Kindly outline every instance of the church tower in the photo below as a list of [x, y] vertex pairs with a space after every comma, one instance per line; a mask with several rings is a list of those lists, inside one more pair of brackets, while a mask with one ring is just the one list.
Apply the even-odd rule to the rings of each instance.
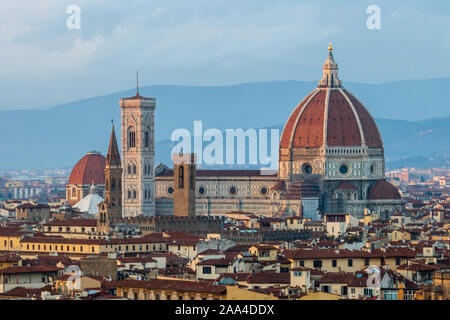
[[196, 159], [194, 154], [173, 154], [172, 157], [174, 165], [173, 186], [174, 186], [173, 203], [173, 215], [178, 216], [191, 217], [196, 215], [195, 212], [196, 169], [196, 164], [195, 166]]
[[121, 98], [120, 101], [122, 124], [121, 140], [123, 173], [122, 178], [123, 183], [122, 194], [123, 203], [122, 208], [122, 214], [124, 217], [137, 216], [141, 214], [145, 216], [155, 216], [155, 193], [154, 170], [154, 113], [156, 105], [156, 99], [140, 96], [138, 88], [136, 95], [129, 98]]
[[105, 170], [105, 201], [99, 204], [98, 227], [99, 232], [105, 234], [109, 233], [109, 228], [111, 219], [118, 219], [122, 217], [122, 168], [119, 150], [118, 149], [114, 126], [113, 124], [106, 161]]

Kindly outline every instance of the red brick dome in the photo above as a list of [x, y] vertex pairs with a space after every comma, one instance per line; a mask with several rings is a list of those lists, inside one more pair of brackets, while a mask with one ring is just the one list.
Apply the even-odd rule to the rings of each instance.
[[80, 160], [77, 163], [72, 170], [69, 180], [68, 184], [78, 185], [89, 184], [100, 184], [100, 185], [105, 183], [105, 176], [104, 171], [106, 162], [106, 158], [98, 152], [89, 152]]
[[338, 76], [338, 69], [333, 57], [330, 46], [330, 52], [323, 68], [323, 79], [319, 81], [319, 87], [305, 97], [294, 110], [284, 127], [280, 142], [280, 148], [319, 148], [323, 146], [343, 147], [356, 146], [366, 146], [372, 148], [382, 148], [383, 144], [376, 123], [368, 111], [356, 97], [342, 87], [342, 83]]
[[396, 200], [401, 199], [401, 197], [397, 189], [390, 183], [384, 180], [378, 180], [377, 182], [372, 185], [369, 189], [368, 199], [371, 200]]

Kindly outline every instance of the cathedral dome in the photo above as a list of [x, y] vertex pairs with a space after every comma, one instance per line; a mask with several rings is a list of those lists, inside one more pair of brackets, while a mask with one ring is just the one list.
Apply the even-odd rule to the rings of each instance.
[[91, 184], [98, 185], [103, 185], [105, 182], [105, 176], [104, 171], [106, 162], [106, 158], [98, 152], [89, 152], [79, 161], [77, 163], [74, 167], [69, 178], [68, 185], [87, 185]]
[[369, 189], [369, 193], [368, 198], [370, 200], [397, 200], [401, 199], [401, 197], [397, 189], [390, 183], [384, 180], [378, 180], [377, 182], [372, 185]]
[[332, 49], [330, 45], [328, 58], [323, 66], [323, 79], [319, 81], [318, 87], [304, 98], [291, 114], [284, 127], [280, 142], [280, 148], [319, 148], [328, 146], [333, 147], [340, 147], [365, 146], [371, 148], [383, 148], [383, 143], [377, 125], [368, 111], [358, 99], [347, 90], [342, 87], [342, 83], [338, 76], [338, 68], [332, 54]]

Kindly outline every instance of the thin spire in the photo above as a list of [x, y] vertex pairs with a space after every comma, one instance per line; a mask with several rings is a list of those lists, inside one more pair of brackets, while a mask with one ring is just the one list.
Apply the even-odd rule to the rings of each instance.
[[136, 71], [136, 80], [137, 92], [136, 96], [139, 96], [139, 84], [138, 71]]
[[113, 120], [112, 121], [112, 129], [111, 133], [109, 146], [106, 161], [109, 166], [121, 166], [120, 154], [118, 149]]

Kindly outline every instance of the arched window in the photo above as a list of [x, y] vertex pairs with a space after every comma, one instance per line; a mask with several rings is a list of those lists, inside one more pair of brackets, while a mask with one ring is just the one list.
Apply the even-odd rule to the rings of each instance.
[[127, 170], [128, 175], [132, 174], [131, 173], [131, 167], [132, 166], [128, 165]]
[[136, 144], [136, 133], [134, 129], [135, 128], [130, 128], [128, 132], [128, 148], [135, 148]]
[[147, 130], [144, 135], [144, 144], [145, 148], [148, 148], [149, 146], [149, 133]]
[[133, 199], [136, 199], [137, 197], [137, 193], [135, 188], [133, 191]]
[[114, 191], [116, 190], [116, 183], [115, 179], [112, 179], [111, 182], [111, 190]]
[[137, 169], [136, 171], [136, 166], [137, 165], [133, 164], [133, 173], [135, 176]]
[[128, 199], [131, 199], [132, 198], [131, 194], [131, 190], [128, 190]]
[[185, 167], [181, 166], [179, 168], [179, 175], [178, 180], [179, 184], [179, 188], [184, 188], [184, 168]]

